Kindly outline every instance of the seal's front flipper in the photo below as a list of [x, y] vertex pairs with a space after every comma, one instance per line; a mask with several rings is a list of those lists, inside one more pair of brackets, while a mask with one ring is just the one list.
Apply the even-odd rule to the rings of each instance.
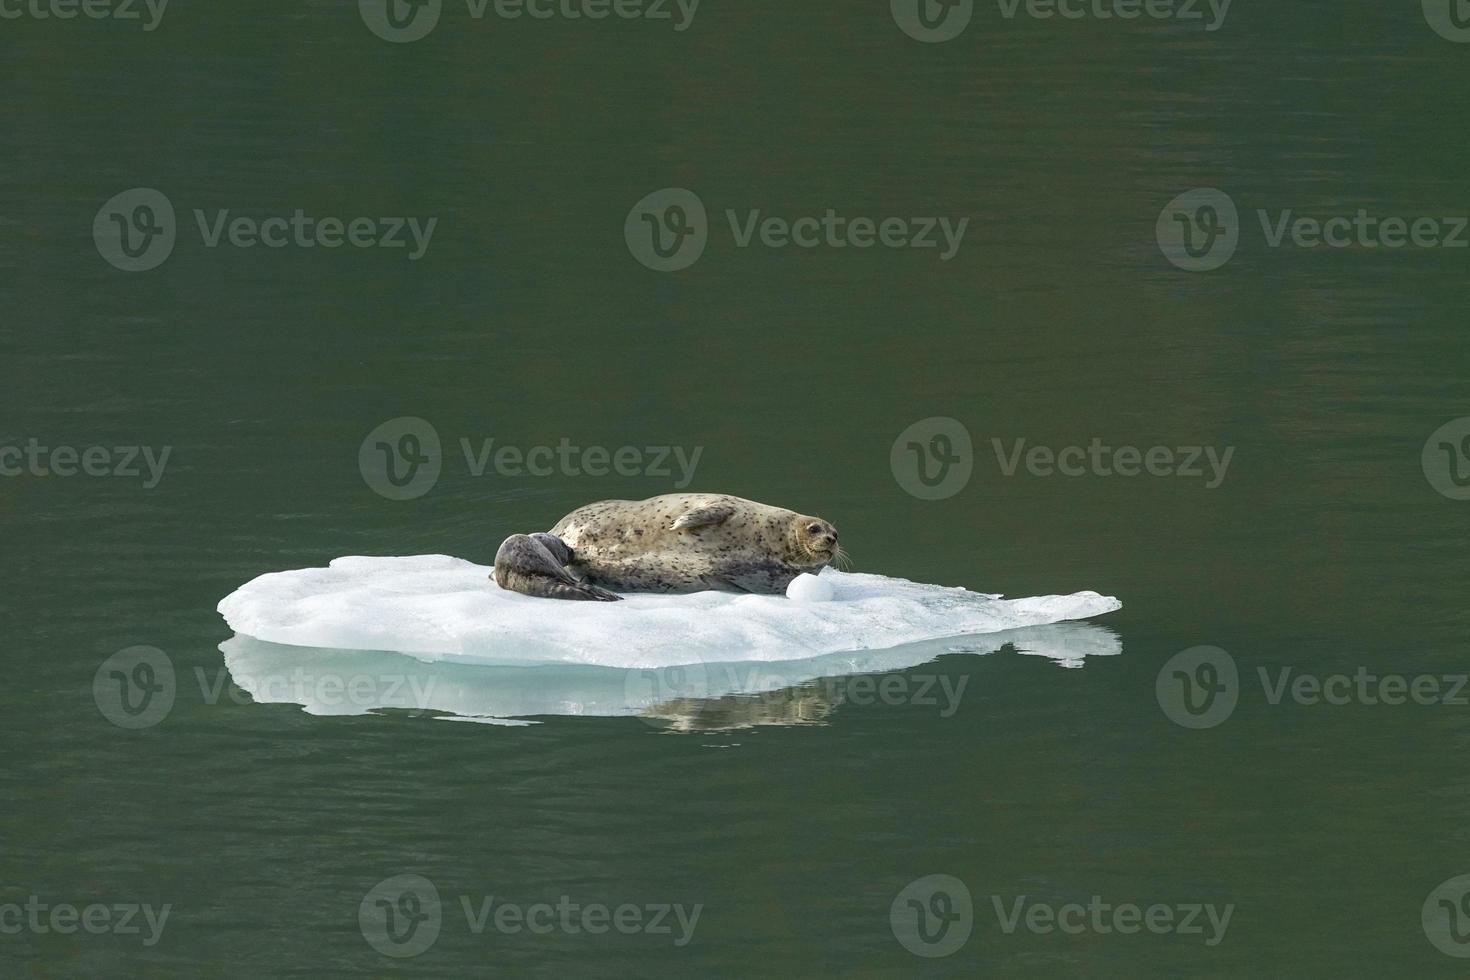
[[729, 569], [721, 576], [720, 581], [726, 591], [760, 595], [783, 595], [792, 581], [798, 574], [776, 562], [746, 564], [737, 569]]
[[730, 505], [715, 505], [695, 509], [687, 512], [678, 517], [670, 526], [671, 530], [683, 530], [718, 525], [729, 519], [735, 512], [735, 508]]
[[496, 555], [493, 578], [501, 588], [535, 597], [599, 601], [618, 601], [621, 597], [605, 589], [576, 580], [566, 568], [573, 552], [560, 539], [548, 534], [540, 533], [533, 535], [513, 534], [503, 542]]

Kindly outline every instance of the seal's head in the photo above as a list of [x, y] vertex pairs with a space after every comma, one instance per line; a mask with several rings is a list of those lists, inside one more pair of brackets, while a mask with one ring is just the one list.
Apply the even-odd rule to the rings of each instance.
[[838, 532], [832, 524], [818, 517], [797, 515], [792, 519], [788, 534], [788, 541], [793, 557], [793, 565], [817, 570], [846, 557], [838, 542]]

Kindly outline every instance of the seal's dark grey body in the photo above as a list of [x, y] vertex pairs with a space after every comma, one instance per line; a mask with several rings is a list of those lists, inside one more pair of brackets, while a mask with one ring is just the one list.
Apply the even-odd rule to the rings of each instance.
[[561, 518], [548, 534], [514, 535], [504, 541], [496, 557], [494, 578], [501, 587], [540, 597], [604, 600], [619, 598], [613, 592], [683, 593], [710, 590], [780, 595], [797, 575], [816, 572], [836, 558], [838, 533], [824, 520], [725, 494], [671, 494], [640, 501], [609, 500], [586, 505]]

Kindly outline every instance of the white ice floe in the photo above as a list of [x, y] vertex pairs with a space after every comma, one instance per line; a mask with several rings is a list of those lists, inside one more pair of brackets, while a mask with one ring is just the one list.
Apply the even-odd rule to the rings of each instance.
[[219, 603], [219, 611], [237, 634], [290, 646], [404, 653], [420, 661], [491, 665], [565, 664], [621, 668], [657, 668], [694, 663], [798, 661], [825, 655], [879, 650], [947, 637], [968, 637], [1098, 616], [1120, 608], [1119, 600], [1092, 592], [1012, 599], [876, 575], [824, 570], [816, 581], [806, 575], [793, 584], [790, 597], [705, 592], [689, 595], [632, 595], [617, 603], [538, 599], [502, 590], [490, 579], [490, 568], [445, 555], [406, 557], [343, 557], [328, 566], [265, 574], [244, 585]]

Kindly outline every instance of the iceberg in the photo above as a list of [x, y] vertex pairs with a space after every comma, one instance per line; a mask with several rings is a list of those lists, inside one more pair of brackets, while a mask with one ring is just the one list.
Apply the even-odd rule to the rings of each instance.
[[530, 597], [500, 589], [490, 577], [490, 568], [448, 555], [401, 557], [342, 557], [322, 567], [263, 574], [221, 600], [217, 609], [236, 634], [279, 646], [405, 654], [420, 662], [495, 666], [576, 665], [624, 670], [732, 663], [770, 663], [882, 650], [946, 638], [982, 636], [1104, 615], [1121, 607], [1118, 599], [1092, 592], [1015, 599], [876, 575], [824, 569], [819, 576], [798, 577], [784, 597], [705, 592], [686, 595], [634, 594], [617, 603], [558, 601]]

